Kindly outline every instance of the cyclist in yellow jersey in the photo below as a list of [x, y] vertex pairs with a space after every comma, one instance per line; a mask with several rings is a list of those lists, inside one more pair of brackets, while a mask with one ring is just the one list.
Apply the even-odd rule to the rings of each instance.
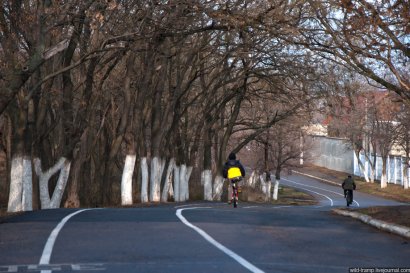
[[223, 173], [223, 178], [228, 179], [232, 182], [233, 181], [238, 181], [244, 177], [245, 175], [245, 171], [243, 166], [238, 159], [237, 161], [235, 153], [230, 153], [228, 159], [228, 161], [224, 164]]

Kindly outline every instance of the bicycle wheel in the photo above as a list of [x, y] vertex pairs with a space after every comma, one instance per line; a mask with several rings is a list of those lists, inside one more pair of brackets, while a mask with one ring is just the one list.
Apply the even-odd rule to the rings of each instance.
[[237, 195], [238, 197], [237, 193], [237, 189], [236, 184], [233, 184], [233, 207], [236, 208], [237, 206]]
[[351, 206], [349, 205], [352, 204], [352, 195], [351, 191], [348, 191], [346, 197], [347, 207]]

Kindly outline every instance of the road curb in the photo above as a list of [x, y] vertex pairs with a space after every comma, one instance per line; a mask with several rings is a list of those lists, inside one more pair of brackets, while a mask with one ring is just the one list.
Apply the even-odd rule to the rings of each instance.
[[327, 179], [322, 178], [309, 174], [293, 170], [292, 171], [292, 172], [302, 175], [312, 178], [328, 183], [339, 186], [341, 186], [341, 184]]
[[339, 215], [348, 216], [359, 220], [365, 223], [375, 227], [381, 230], [387, 231], [404, 237], [408, 239], [410, 239], [410, 228], [404, 226], [393, 224], [380, 220], [374, 219], [373, 217], [363, 214], [356, 212], [338, 209], [333, 209], [332, 211]]

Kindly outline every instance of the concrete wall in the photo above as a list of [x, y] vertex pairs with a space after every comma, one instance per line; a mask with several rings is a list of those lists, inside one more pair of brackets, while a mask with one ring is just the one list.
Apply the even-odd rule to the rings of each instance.
[[345, 140], [336, 138], [331, 138], [323, 136], [311, 136], [312, 144], [312, 149], [310, 152], [312, 156], [312, 163], [315, 165], [338, 171], [349, 173], [353, 173], [354, 169], [354, 153], [350, 145]]
[[[312, 156], [312, 164], [329, 169], [343, 172], [356, 175], [364, 178], [364, 174], [360, 170], [357, 159], [351, 146], [343, 139], [331, 138], [324, 136], [311, 136], [312, 148], [310, 152]], [[389, 156], [387, 163], [387, 169], [388, 183], [403, 185], [403, 168], [405, 163], [402, 157]], [[382, 171], [382, 160], [380, 156], [377, 156], [376, 171], [376, 180], [380, 180]], [[370, 167], [363, 154], [360, 154], [360, 159], [363, 163], [365, 167], [365, 171], [370, 175]], [[410, 178], [410, 172], [406, 174]]]

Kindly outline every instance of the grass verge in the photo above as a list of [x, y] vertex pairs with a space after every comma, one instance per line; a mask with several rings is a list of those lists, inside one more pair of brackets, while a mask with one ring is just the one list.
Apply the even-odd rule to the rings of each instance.
[[410, 228], [410, 206], [392, 206], [390, 207], [374, 207], [359, 209], [355, 209], [354, 211], [368, 215], [376, 219], [384, 221], [390, 223], [392, 223], [408, 227]]
[[279, 189], [278, 194], [278, 200], [272, 200], [271, 203], [275, 205], [314, 205], [318, 204], [317, 200], [311, 195], [307, 193], [298, 190], [294, 188], [290, 187], [281, 186]]
[[[298, 190], [292, 187], [280, 186], [278, 193], [278, 200], [274, 200], [270, 201], [270, 204], [277, 205], [313, 205], [317, 204], [316, 199], [312, 196], [304, 192]], [[247, 202], [266, 203], [266, 196], [259, 190], [251, 188], [252, 187], [243, 186], [242, 191], [239, 196], [239, 199]]]

